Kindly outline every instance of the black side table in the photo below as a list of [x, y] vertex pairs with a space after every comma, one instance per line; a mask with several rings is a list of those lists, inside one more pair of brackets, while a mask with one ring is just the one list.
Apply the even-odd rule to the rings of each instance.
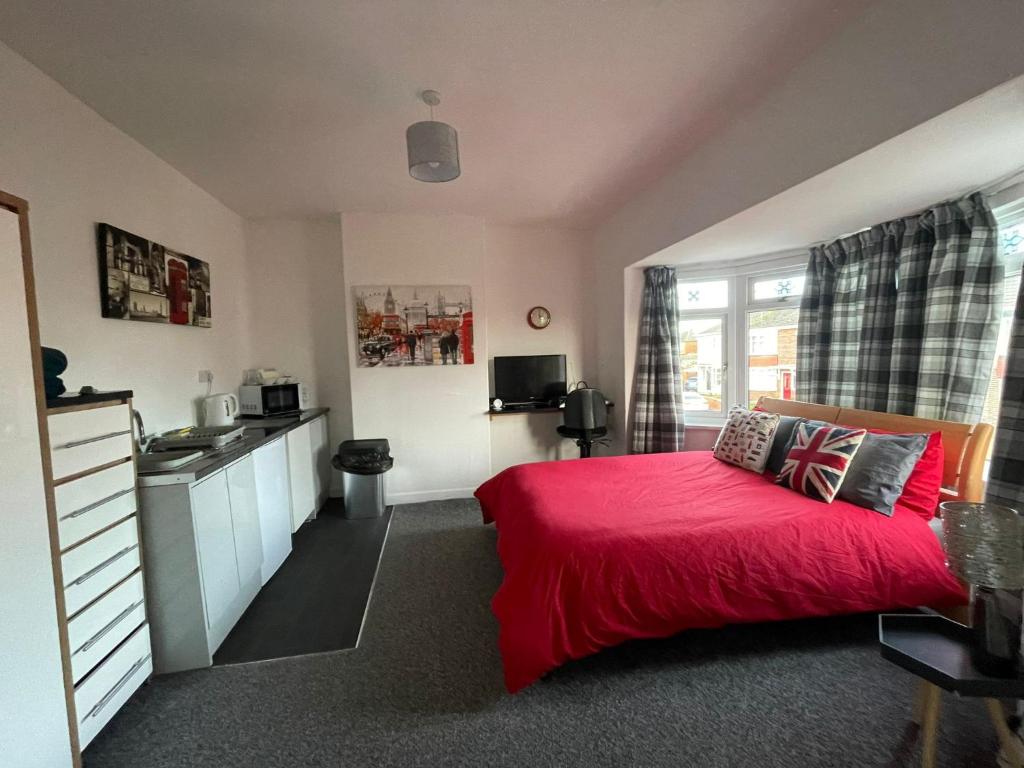
[[1024, 678], [997, 678], [986, 675], [975, 668], [971, 660], [971, 629], [940, 615], [916, 614], [881, 614], [879, 618], [879, 638], [881, 656], [921, 678], [914, 709], [914, 720], [922, 729], [922, 767], [931, 768], [935, 765], [936, 743], [942, 689], [962, 696], [983, 698], [1000, 741], [1005, 758], [1018, 768], [1024, 768], [1024, 748], [1006, 724], [1006, 716], [999, 698], [1024, 699]]

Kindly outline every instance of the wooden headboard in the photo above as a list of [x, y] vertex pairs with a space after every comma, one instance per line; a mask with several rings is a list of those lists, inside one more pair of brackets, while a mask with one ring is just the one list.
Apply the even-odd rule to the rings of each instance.
[[771, 413], [808, 418], [854, 427], [879, 429], [901, 433], [924, 433], [941, 432], [945, 456], [941, 501], [961, 501], [982, 502], [984, 495], [983, 468], [994, 431], [992, 426], [986, 423], [970, 424], [810, 403], [763, 397], [757, 402], [760, 408]]

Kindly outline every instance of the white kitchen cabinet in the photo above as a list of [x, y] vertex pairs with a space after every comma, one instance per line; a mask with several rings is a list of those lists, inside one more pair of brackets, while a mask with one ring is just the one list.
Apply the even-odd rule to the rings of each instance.
[[314, 460], [312, 448], [311, 421], [290, 431], [286, 435], [291, 501], [291, 515], [292, 531], [295, 532], [317, 509], [317, 497]]
[[291, 505], [286, 438], [282, 437], [255, 450], [252, 454], [257, 506], [263, 558], [261, 569], [261, 583], [265, 584], [289, 555], [292, 549], [291, 532]]
[[195, 537], [202, 583], [202, 595], [205, 606], [207, 628], [212, 628], [222, 622], [239, 590], [239, 574], [235, 548], [230, 501], [226, 472], [220, 471], [192, 487], [191, 492], [192, 513], [194, 518]]
[[310, 422], [310, 435], [313, 458], [315, 501], [316, 509], [319, 510], [326, 502], [328, 497], [330, 480], [331, 458], [331, 451], [328, 432], [328, 420], [326, 416], [322, 416]]
[[262, 544], [252, 457], [248, 455], [192, 483], [181, 483], [141, 488], [143, 541], [146, 548], [147, 588], [155, 671], [164, 673], [211, 666], [213, 655], [261, 588]]
[[234, 546], [238, 569], [239, 584], [249, 583], [255, 577], [260, 576], [263, 557], [259, 515], [258, 511], [253, 459], [250, 454], [226, 468], [226, 472], [230, 503]]

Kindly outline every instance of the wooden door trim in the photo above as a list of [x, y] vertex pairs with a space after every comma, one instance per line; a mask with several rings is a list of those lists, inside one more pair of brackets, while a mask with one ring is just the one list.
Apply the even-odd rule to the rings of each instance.
[[48, 430], [46, 402], [42, 363], [28, 215], [29, 207], [27, 201], [0, 190], [0, 205], [18, 215], [29, 340], [31, 351], [39, 438], [44, 479], [44, 490], [55, 596], [56, 618], [60, 646], [71, 752], [74, 768], [81, 768], [81, 755], [71, 666], [62, 571], [61, 564]]

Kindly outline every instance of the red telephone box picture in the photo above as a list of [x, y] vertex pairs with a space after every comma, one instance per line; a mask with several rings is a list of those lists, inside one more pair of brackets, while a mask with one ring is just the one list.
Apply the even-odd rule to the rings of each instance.
[[473, 339], [473, 311], [466, 311], [462, 317], [462, 324], [460, 330], [460, 344], [463, 355], [463, 364], [474, 364]]
[[168, 297], [170, 305], [169, 309], [170, 323], [188, 325], [190, 321], [189, 313], [190, 295], [188, 280], [188, 264], [182, 260], [175, 258], [168, 258], [167, 267]]

